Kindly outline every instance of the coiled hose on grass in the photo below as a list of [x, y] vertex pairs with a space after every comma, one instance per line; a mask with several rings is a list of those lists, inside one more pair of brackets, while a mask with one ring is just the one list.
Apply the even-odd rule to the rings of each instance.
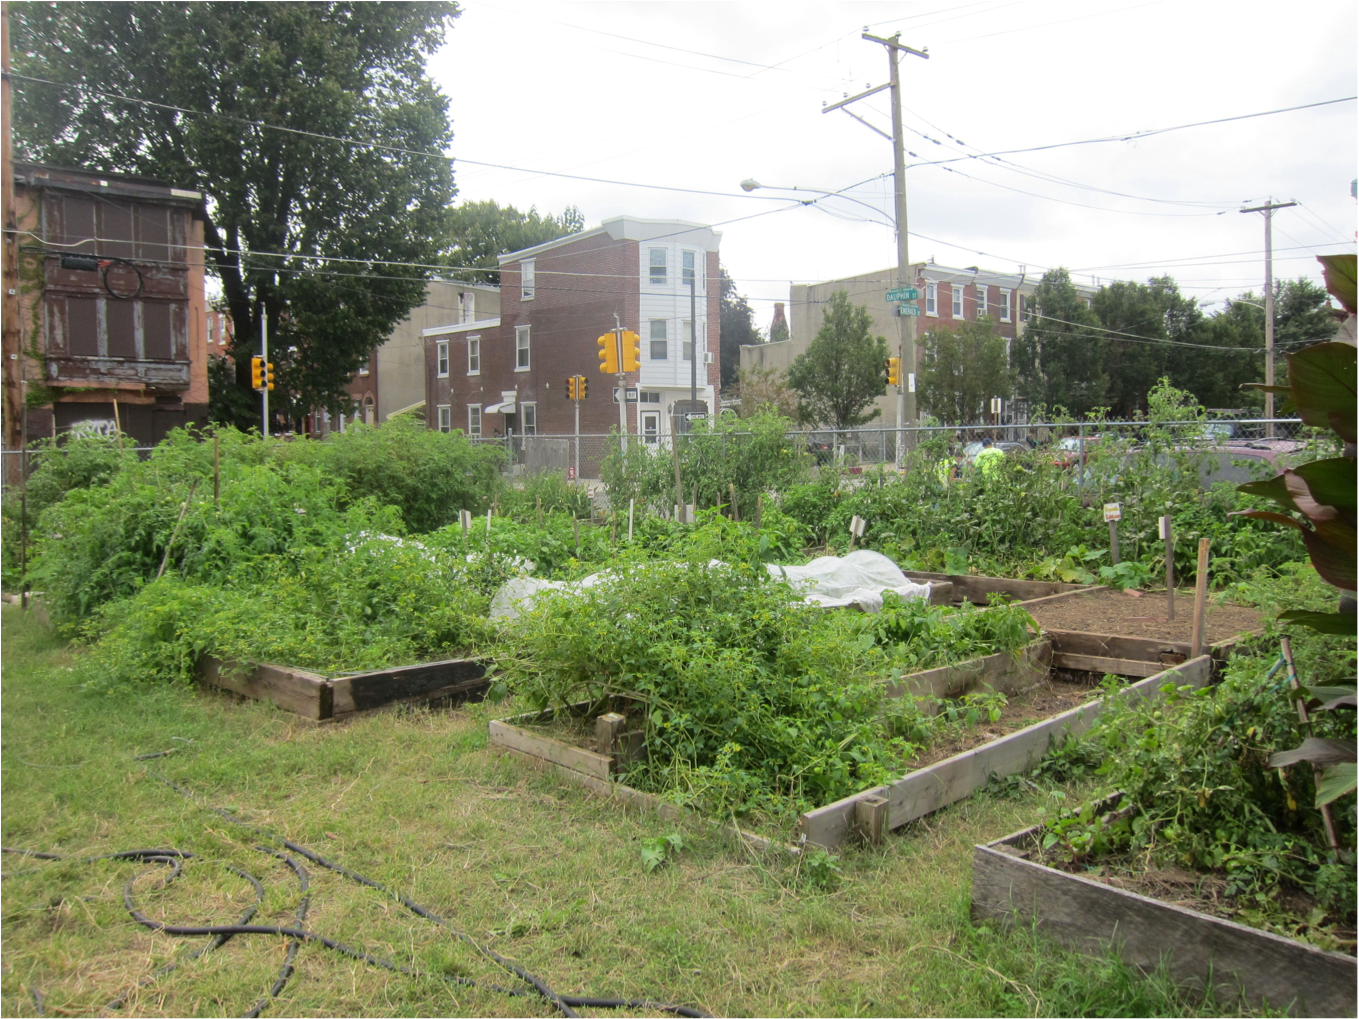
[[[294, 926], [250, 924], [264, 897], [264, 887], [253, 875], [228, 863], [226, 867], [253, 885], [257, 898], [235, 925], [171, 925], [146, 917], [138, 908], [133, 892], [137, 881], [148, 872], [143, 870], [129, 879], [124, 887], [123, 902], [131, 917], [142, 926], [174, 936], [213, 938], [208, 944], [177, 961], [165, 965], [138, 983], [142, 988], [182, 964], [215, 949], [237, 935], [269, 935], [289, 938], [288, 950], [278, 977], [266, 994], [244, 1015], [255, 1018], [282, 991], [293, 971], [296, 954], [303, 943], [317, 944], [378, 968], [418, 978], [427, 977], [462, 986], [478, 987], [515, 997], [541, 996], [565, 1017], [577, 1017], [576, 1008], [620, 1009], [665, 1011], [683, 1017], [708, 1017], [708, 1013], [695, 1008], [633, 999], [583, 997], [557, 994], [543, 980], [452, 926], [446, 919], [382, 884], [331, 861], [306, 848], [242, 820], [144, 765], [147, 774], [222, 818], [350, 880], [393, 897], [413, 914], [436, 924], [502, 968], [523, 980], [530, 988], [507, 988], [465, 977], [419, 971], [373, 955], [303, 928], [310, 898], [307, 870], [290, 856], [259, 845], [255, 848], [283, 862], [299, 880], [301, 895]], [[85, 858], [79, 862], [91, 863], [104, 860], [148, 862], [172, 868], [161, 884], [166, 888], [183, 872], [185, 861], [199, 859], [195, 854], [172, 848], [138, 849]], [[61, 855], [0, 846], [3, 852], [44, 860], [63, 860]], [[105, 1006], [110, 1010], [120, 1009], [129, 995], [124, 995]], [[41, 1012], [41, 996], [35, 992], [33, 999]], [[9, 878], [32, 870], [2, 875]]]

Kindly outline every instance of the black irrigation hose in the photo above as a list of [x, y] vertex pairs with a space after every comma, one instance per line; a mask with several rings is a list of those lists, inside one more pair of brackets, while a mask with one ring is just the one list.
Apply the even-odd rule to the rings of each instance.
[[[424, 973], [372, 955], [301, 927], [309, 902], [309, 880], [304, 868], [285, 854], [270, 852], [293, 870], [300, 882], [303, 895], [296, 914], [297, 926], [249, 925], [258, 906], [258, 901], [237, 924], [188, 926], [167, 924], [148, 918], [137, 909], [132, 890], [141, 873], [130, 879], [124, 889], [124, 903], [133, 919], [143, 926], [175, 936], [212, 936], [214, 941], [186, 958], [162, 968], [138, 985], [143, 986], [183, 962], [201, 955], [239, 934], [270, 934], [291, 939], [281, 974], [267, 994], [246, 1016], [257, 1017], [270, 999], [280, 993], [292, 971], [297, 950], [303, 942], [313, 942], [379, 968], [415, 977], [432, 976], [454, 985], [478, 987], [516, 997], [525, 997], [534, 992], [548, 1001], [565, 1017], [577, 1017], [576, 1008], [592, 1008], [666, 1011], [681, 1017], [704, 1018], [710, 1014], [692, 1007], [657, 1003], [644, 1000], [559, 995], [525, 968], [482, 945], [427, 908], [373, 880], [329, 860], [300, 845], [251, 824], [212, 804], [144, 765], [148, 775], [228, 821], [245, 828], [355, 882], [391, 896], [416, 915], [434, 923], [531, 986], [532, 990], [506, 988], [464, 977]], [[142, 860], [171, 866], [173, 872], [162, 882], [162, 889], [181, 874], [184, 862], [195, 854], [173, 849], [143, 849], [87, 858], [84, 862], [100, 860]], [[40, 859], [62, 859], [60, 855], [6, 848], [2, 850]], [[261, 900], [264, 892], [259, 882], [243, 871], [227, 865], [253, 884]], [[126, 995], [107, 1006], [114, 1010], [126, 1000]]]

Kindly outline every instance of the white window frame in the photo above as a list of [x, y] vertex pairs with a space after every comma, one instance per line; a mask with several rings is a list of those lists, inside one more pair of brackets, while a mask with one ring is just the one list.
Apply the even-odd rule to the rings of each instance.
[[936, 281], [926, 281], [925, 308], [925, 315], [932, 317], [938, 317], [938, 285]]
[[450, 365], [449, 356], [449, 341], [446, 340], [436, 341], [436, 378], [448, 378]]
[[468, 412], [468, 436], [478, 438], [482, 437], [482, 404], [469, 404], [467, 408]]
[[[687, 290], [689, 277], [694, 278], [695, 288], [697, 292], [698, 266], [698, 251], [685, 248], [681, 253], [681, 274], [679, 282], [682, 287]], [[692, 264], [687, 267], [684, 263], [689, 260]]]
[[[650, 247], [648, 251], [648, 280], [650, 286], [668, 286], [668, 249], [663, 247]], [[656, 262], [655, 257], [658, 252], [661, 257], [660, 263]]]
[[684, 363], [694, 360], [694, 335], [693, 324], [691, 320], [685, 319], [681, 321], [681, 359]]
[[440, 432], [447, 433], [451, 431], [451, 405], [447, 404], [437, 405], [437, 419], [438, 429]]
[[[668, 361], [668, 322], [664, 319], [651, 319], [649, 323], [649, 360], [656, 361]], [[656, 357], [657, 343], [661, 344], [662, 356]], [[657, 335], [658, 326], [660, 335]]]
[[[650, 445], [658, 445], [660, 436], [660, 411], [642, 411], [640, 415], [640, 426], [639, 431], [644, 442]], [[648, 425], [652, 426], [652, 430], [648, 431]]]
[[1000, 306], [1001, 310], [1000, 321], [1006, 323], [1011, 323], [1013, 316], [1013, 303], [1012, 290], [1003, 288], [1000, 291]]
[[521, 260], [521, 301], [530, 301], [535, 298], [536, 288], [536, 261], [533, 257]]
[[531, 366], [530, 325], [520, 325], [515, 328], [516, 350], [515, 372], [529, 371]]
[[975, 285], [977, 306], [977, 317], [982, 317], [988, 313], [988, 286], [979, 283]]
[[951, 314], [954, 319], [960, 320], [965, 318], [965, 312], [963, 294], [964, 287], [960, 284], [955, 282], [951, 284]]
[[520, 435], [525, 436], [537, 436], [536, 402], [527, 402], [519, 404], [520, 412]]
[[481, 334], [468, 336], [467, 345], [467, 356], [468, 360], [467, 375], [480, 375], [480, 356]]

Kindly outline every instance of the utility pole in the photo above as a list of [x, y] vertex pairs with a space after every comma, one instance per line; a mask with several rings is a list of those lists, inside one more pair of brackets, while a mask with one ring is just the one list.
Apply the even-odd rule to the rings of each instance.
[[266, 370], [266, 383], [262, 389], [262, 432], [263, 438], [268, 439], [270, 432], [269, 422], [268, 349], [267, 306], [261, 301], [261, 356]]
[[623, 330], [619, 316], [615, 313], [615, 328], [614, 332], [618, 362], [618, 399], [620, 411], [620, 444], [621, 452], [626, 455], [629, 429], [628, 428], [626, 406], [626, 374], [624, 370], [623, 345]]
[[12, 87], [10, 79], [9, 12], [7, 3], [0, 3], [0, 62], [4, 72], [0, 82], [0, 106], [4, 118], [0, 136], [0, 174], [4, 174], [0, 186], [0, 213], [3, 217], [3, 292], [3, 320], [0, 327], [3, 333], [3, 389], [4, 449], [19, 450], [24, 445], [22, 376], [23, 366], [20, 333], [19, 282], [17, 243], [17, 215], [12, 158]]
[[[1263, 212], [1265, 228], [1265, 335], [1266, 347], [1265, 384], [1271, 388], [1275, 383], [1274, 328], [1274, 290], [1272, 274], [1272, 212], [1277, 209], [1295, 206], [1297, 202], [1274, 203], [1271, 197], [1264, 205], [1241, 209], [1241, 213]], [[1266, 426], [1266, 437], [1273, 438], [1275, 434], [1275, 427], [1271, 420], [1275, 417], [1275, 394], [1268, 387], [1265, 392], [1265, 418], [1271, 421]]]
[[[913, 287], [914, 281], [910, 274], [904, 142], [902, 120], [902, 105], [899, 69], [899, 52], [929, 59], [928, 49], [918, 50], [900, 43], [900, 32], [887, 39], [864, 31], [860, 38], [883, 45], [888, 52], [890, 76], [888, 85], [876, 87], [823, 108], [823, 114], [839, 108], [881, 135], [886, 135], [846, 108], [849, 104], [886, 89], [891, 91], [892, 135], [894, 166], [894, 216], [897, 239], [897, 288]], [[915, 316], [899, 316], [898, 324], [902, 375], [897, 394], [897, 440], [896, 461], [899, 466], [904, 454], [904, 438], [901, 430], [907, 422], [915, 423], [917, 415], [915, 385], [916, 371], [916, 330]]]

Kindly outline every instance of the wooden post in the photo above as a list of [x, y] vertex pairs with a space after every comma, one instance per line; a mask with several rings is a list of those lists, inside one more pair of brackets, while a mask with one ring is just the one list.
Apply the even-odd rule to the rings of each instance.
[[575, 550], [576, 558], [579, 559], [580, 555], [579, 519], [573, 516], [573, 530], [575, 545]]
[[1175, 617], [1174, 601], [1175, 589], [1174, 560], [1174, 549], [1172, 527], [1172, 517], [1164, 514], [1160, 519], [1160, 532], [1165, 544], [1165, 573], [1167, 593], [1167, 599], [1168, 621], [1173, 621]]
[[470, 511], [464, 509], [459, 511], [459, 518], [462, 530], [464, 540], [466, 541], [469, 536], [471, 519]]
[[199, 479], [195, 478], [192, 483], [188, 494], [181, 509], [177, 522], [166, 547], [162, 562], [157, 574], [157, 580], [163, 575], [166, 569], [172, 548], [188, 509], [197, 486]]
[[117, 398], [113, 399], [113, 407], [115, 422], [115, 427], [117, 448], [121, 451], [123, 448], [123, 438], [121, 428], [119, 406]]
[[541, 528], [543, 524], [542, 502], [540, 494], [535, 497], [536, 502], [537, 525]]
[[611, 511], [610, 520], [610, 543], [616, 545], [617, 537], [617, 511]]
[[635, 499], [629, 499], [628, 534], [627, 539], [630, 544], [633, 540], [634, 520]]
[[1201, 538], [1198, 547], [1195, 604], [1194, 610], [1190, 657], [1194, 658], [1202, 654], [1204, 624], [1208, 581], [1209, 539]]
[[1116, 566], [1120, 561], [1120, 554], [1116, 520], [1110, 520], [1108, 524], [1109, 528], [1111, 555], [1111, 563]]
[[729, 488], [731, 512], [732, 519], [739, 522], [740, 518], [739, 511], [737, 504], [736, 493], [734, 483], [729, 483]]
[[855, 801], [855, 827], [861, 837], [870, 845], [881, 845], [888, 827], [889, 800], [880, 796], [870, 796]]
[[696, 480], [692, 486], [693, 495], [691, 504], [693, 510], [687, 514], [691, 523], [695, 522], [698, 505], [698, 483]]
[[761, 526], [762, 510], [762, 494], [757, 495], [755, 508], [754, 525], [755, 530], [758, 534]]
[[627, 720], [623, 715], [615, 712], [611, 712], [597, 717], [595, 730], [596, 740], [596, 752], [602, 755], [612, 755], [617, 747], [618, 738], [622, 733]]
[[220, 437], [218, 432], [214, 430], [214, 503], [215, 507], [219, 505], [220, 489]]

